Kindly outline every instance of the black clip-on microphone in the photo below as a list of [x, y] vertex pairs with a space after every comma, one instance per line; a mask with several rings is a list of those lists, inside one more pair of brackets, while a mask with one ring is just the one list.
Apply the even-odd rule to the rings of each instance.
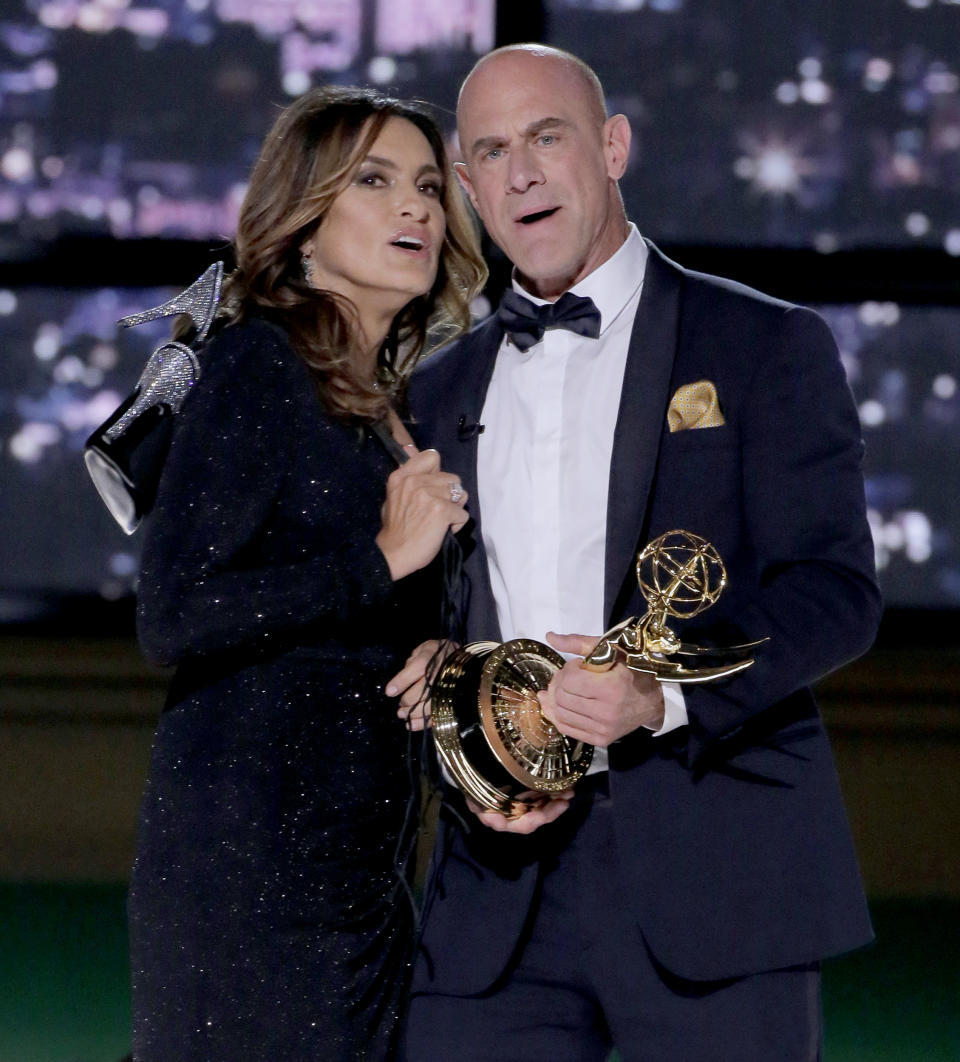
[[485, 431], [485, 426], [476, 422], [467, 424], [467, 419], [465, 414], [460, 416], [457, 427], [457, 436], [459, 441], [465, 442], [477, 437]]

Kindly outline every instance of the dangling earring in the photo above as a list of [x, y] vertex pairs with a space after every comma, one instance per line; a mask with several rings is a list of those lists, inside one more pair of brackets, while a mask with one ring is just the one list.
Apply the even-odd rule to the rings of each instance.
[[309, 286], [313, 286], [312, 273], [312, 264], [311, 257], [305, 254], [301, 254], [301, 268], [304, 279]]

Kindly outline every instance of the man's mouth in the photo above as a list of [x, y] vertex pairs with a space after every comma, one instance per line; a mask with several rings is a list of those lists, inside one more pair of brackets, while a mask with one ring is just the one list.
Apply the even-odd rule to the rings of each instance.
[[518, 223], [525, 225], [530, 225], [549, 217], [553, 216], [560, 208], [554, 207], [533, 212], [529, 214], [520, 217], [516, 219]]

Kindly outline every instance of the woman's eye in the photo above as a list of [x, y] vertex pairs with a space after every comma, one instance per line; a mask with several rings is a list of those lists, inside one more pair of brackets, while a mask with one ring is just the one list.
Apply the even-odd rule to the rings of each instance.
[[442, 187], [439, 183], [430, 181], [432, 182], [426, 182], [420, 185], [420, 190], [429, 196], [440, 199], [442, 193]]
[[386, 183], [382, 175], [374, 172], [361, 173], [357, 179], [359, 184], [374, 187], [378, 187], [382, 186]]

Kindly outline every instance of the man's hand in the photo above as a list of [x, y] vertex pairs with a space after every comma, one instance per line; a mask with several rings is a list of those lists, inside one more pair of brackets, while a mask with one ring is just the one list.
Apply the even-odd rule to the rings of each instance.
[[518, 795], [521, 799], [527, 797], [535, 797], [544, 798], [542, 803], [532, 804], [529, 809], [516, 817], [510, 818], [499, 812], [483, 808], [469, 797], [465, 798], [469, 810], [474, 813], [482, 824], [496, 831], [518, 834], [530, 834], [545, 824], [553, 821], [566, 811], [573, 796], [573, 789], [546, 797], [544, 794], [527, 791]]
[[[436, 656], [438, 662], [444, 658], [437, 655], [441, 643], [435, 639], [420, 644], [409, 656], [403, 669], [388, 681], [384, 691], [388, 697], [400, 697], [397, 715], [406, 722], [409, 729], [415, 731], [423, 730], [429, 724], [430, 714], [430, 702], [424, 698], [427, 669]], [[451, 643], [447, 643], [447, 652], [456, 647]]]
[[[596, 672], [583, 668], [580, 660], [570, 660], [552, 680], [548, 689], [539, 695], [544, 715], [564, 734], [576, 740], [606, 746], [641, 727], [659, 731], [664, 721], [664, 702], [660, 685], [651, 675], [632, 671], [619, 663], [606, 672]], [[587, 656], [600, 638], [580, 635], [559, 635], [549, 631], [547, 641], [559, 651]]]

